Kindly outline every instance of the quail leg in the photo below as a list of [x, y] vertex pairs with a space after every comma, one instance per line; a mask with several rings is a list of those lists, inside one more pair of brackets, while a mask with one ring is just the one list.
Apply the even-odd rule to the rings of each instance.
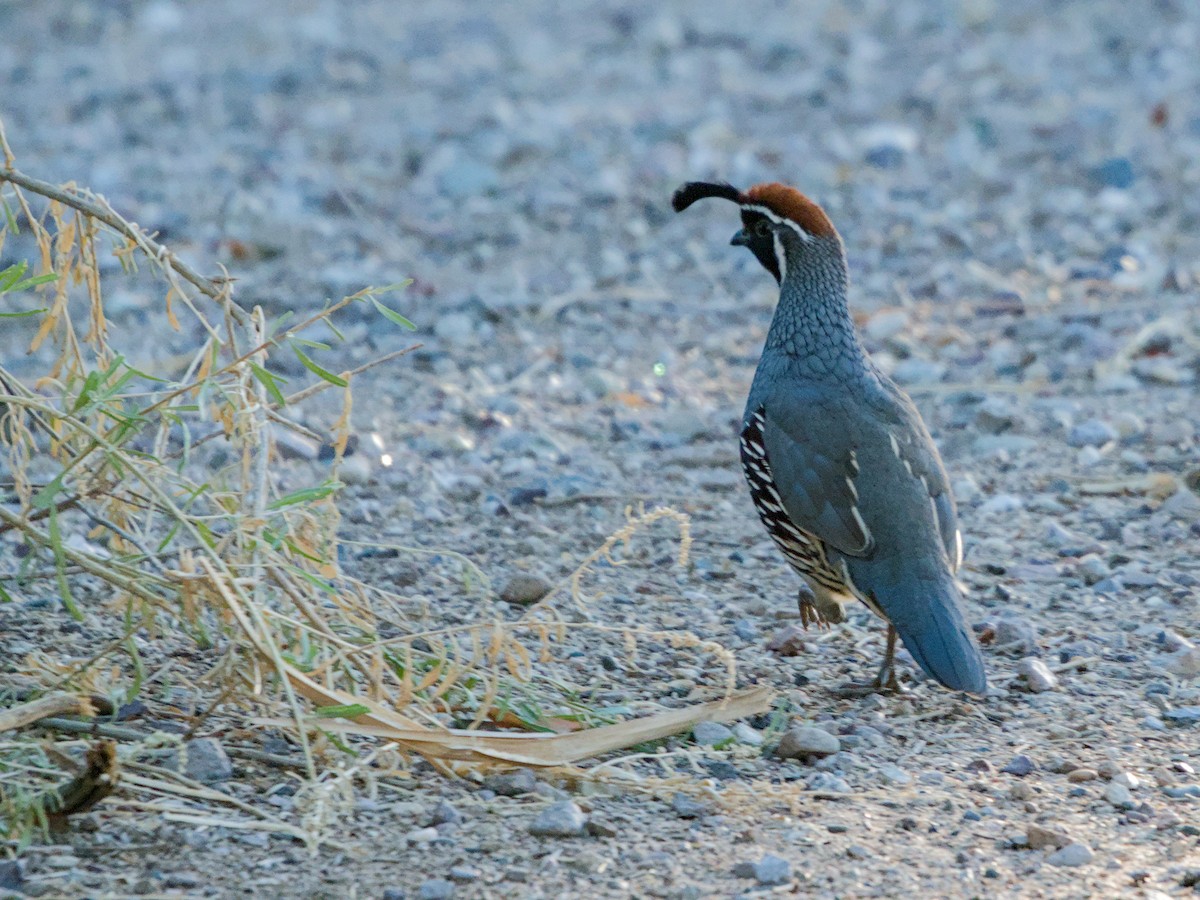
[[822, 626], [826, 623], [817, 608], [815, 594], [807, 582], [801, 581], [797, 600], [802, 627], [807, 630], [810, 625]]
[[902, 686], [897, 678], [894, 659], [897, 636], [896, 629], [889, 622], [885, 656], [882, 664], [875, 679], [869, 683], [851, 682], [840, 685], [832, 690], [836, 695], [849, 698], [864, 697], [876, 693], [905, 693], [907, 689]]

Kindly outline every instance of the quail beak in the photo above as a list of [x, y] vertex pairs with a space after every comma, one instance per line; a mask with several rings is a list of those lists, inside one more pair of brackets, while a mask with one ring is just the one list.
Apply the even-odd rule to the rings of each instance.
[[750, 238], [745, 229], [741, 229], [733, 235], [730, 241], [730, 245], [735, 246], [748, 246], [750, 242]]

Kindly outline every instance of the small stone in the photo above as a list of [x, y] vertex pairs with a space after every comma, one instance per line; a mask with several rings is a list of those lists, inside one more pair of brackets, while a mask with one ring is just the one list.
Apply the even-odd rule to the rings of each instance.
[[760, 885], [769, 886], [787, 884], [791, 879], [791, 870], [790, 863], [780, 857], [770, 854], [765, 854], [759, 861], [750, 864], [750, 875], [741, 877], [753, 877]]
[[568, 838], [582, 836], [585, 832], [586, 818], [582, 810], [572, 801], [560, 801], [545, 808], [529, 827], [529, 832], [535, 836]]
[[1047, 864], [1064, 867], [1074, 867], [1084, 865], [1094, 860], [1094, 853], [1088, 845], [1077, 841], [1061, 848], [1047, 858]]
[[1015, 757], [1005, 766], [1000, 770], [1001, 772], [1019, 777], [1024, 777], [1030, 774], [1037, 769], [1037, 764], [1027, 755], [1022, 754]]
[[1092, 418], [1073, 427], [1068, 436], [1068, 444], [1076, 448], [1089, 446], [1100, 447], [1117, 440], [1119, 436], [1116, 430], [1106, 423]]
[[426, 828], [415, 829], [410, 831], [405, 834], [405, 839], [408, 843], [415, 844], [426, 844], [435, 840], [439, 837], [439, 833], [437, 829], [433, 827], [424, 827]]
[[794, 624], [785, 626], [774, 633], [767, 642], [766, 648], [770, 651], [784, 657], [795, 657], [806, 650], [805, 631], [799, 626]]
[[1159, 664], [1167, 671], [1182, 678], [1189, 679], [1200, 675], [1200, 647], [1181, 650], [1160, 659]]
[[1035, 790], [1027, 783], [1023, 782], [1019, 782], [1012, 785], [1007, 792], [1010, 799], [1018, 801], [1028, 801], [1033, 799], [1035, 795]]
[[1116, 773], [1111, 779], [1112, 783], [1121, 784], [1133, 791], [1138, 789], [1141, 784], [1141, 780], [1135, 775], [1127, 771]]
[[1116, 782], [1112, 782], [1106, 788], [1104, 792], [1104, 797], [1109, 803], [1118, 808], [1127, 809], [1135, 806], [1130, 789], [1126, 786]]
[[1031, 823], [1026, 830], [1026, 840], [1030, 848], [1037, 850], [1049, 848], [1059, 849], [1067, 846], [1072, 843], [1071, 837], [1062, 831]]
[[1031, 654], [1037, 650], [1037, 632], [1033, 625], [1026, 620], [1013, 616], [1006, 616], [996, 621], [994, 629], [995, 635], [994, 642], [996, 647]]
[[454, 806], [445, 800], [440, 800], [430, 813], [428, 819], [427, 824], [433, 826], [448, 824], [461, 824], [463, 821], [463, 816]]
[[982, 503], [977, 510], [982, 514], [1003, 514], [1012, 513], [1023, 509], [1025, 504], [1023, 499], [1015, 495], [1007, 494], [997, 494]]
[[220, 743], [214, 738], [201, 738], [186, 742], [184, 775], [196, 781], [207, 784], [217, 783], [229, 780], [233, 775], [232, 764]]
[[500, 599], [505, 602], [516, 605], [530, 605], [538, 602], [548, 595], [554, 586], [550, 582], [539, 576], [526, 573], [517, 573], [510, 578], [500, 591]]
[[870, 858], [872, 855], [868, 849], [861, 845], [855, 844], [846, 849], [847, 854], [851, 859], [862, 860]]
[[1108, 564], [1097, 554], [1089, 553], [1080, 558], [1076, 564], [1076, 572], [1088, 586], [1092, 586], [1105, 579], [1111, 577], [1112, 571]]
[[405, 889], [396, 887], [389, 887], [384, 889], [382, 896], [383, 900], [407, 900], [408, 896]]
[[737, 741], [742, 744], [749, 746], [760, 747], [763, 743], [763, 737], [761, 733], [748, 724], [743, 722], [738, 722], [732, 727], [732, 732]]
[[674, 812], [682, 819], [697, 819], [710, 814], [711, 810], [708, 804], [694, 800], [682, 792], [678, 792], [673, 795], [671, 805]]
[[704, 721], [699, 723], [693, 728], [693, 738], [698, 745], [705, 746], [721, 746], [734, 741], [734, 733], [730, 728], [721, 723]]
[[812, 775], [808, 780], [806, 784], [807, 789], [811, 791], [827, 793], [847, 794], [852, 792], [850, 785], [842, 778], [825, 771], [819, 771]]
[[531, 770], [522, 768], [511, 772], [496, 774], [485, 777], [483, 787], [492, 791], [497, 795], [513, 797], [534, 792], [537, 787], [537, 781]]
[[1165, 712], [1163, 716], [1166, 720], [1175, 725], [1187, 727], [1200, 723], [1200, 705], [1182, 707]]
[[1094, 770], [1089, 768], [1079, 768], [1073, 770], [1067, 774], [1067, 780], [1071, 783], [1079, 783], [1094, 780], [1098, 777], [1098, 773]]
[[1135, 174], [1133, 166], [1130, 160], [1124, 157], [1114, 157], [1106, 160], [1091, 170], [1091, 177], [1100, 187], [1109, 187], [1123, 190], [1131, 187], [1135, 179]]
[[820, 757], [828, 756], [838, 752], [841, 747], [838, 738], [819, 728], [812, 726], [794, 726], [786, 732], [780, 742], [775, 754], [782, 759], [801, 759], [809, 756]]
[[1034, 657], [1026, 657], [1018, 663], [1017, 672], [1023, 678], [1029, 690], [1034, 693], [1039, 693], [1054, 690], [1058, 684], [1058, 679], [1041, 660]]
[[449, 900], [453, 897], [455, 889], [453, 882], [443, 879], [430, 879], [423, 882], [418, 889], [417, 896], [420, 900]]
[[885, 782], [895, 785], [905, 785], [912, 782], [912, 776], [907, 772], [894, 764], [886, 763], [879, 767], [879, 774]]
[[14, 891], [19, 897], [25, 886], [23, 874], [23, 861], [19, 860], [0, 860], [0, 891]]

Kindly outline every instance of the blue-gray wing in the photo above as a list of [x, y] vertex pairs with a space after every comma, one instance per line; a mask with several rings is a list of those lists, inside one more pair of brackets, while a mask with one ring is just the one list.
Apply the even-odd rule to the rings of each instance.
[[812, 422], [801, 423], [778, 409], [760, 407], [751, 413], [747, 427], [759, 425], [774, 482], [782, 504], [792, 522], [846, 556], [869, 557], [874, 549], [874, 540], [859, 510], [859, 500], [855, 480], [859, 471], [855, 451], [846, 431], [817, 409], [803, 411], [825, 423], [818, 429], [812, 429]]

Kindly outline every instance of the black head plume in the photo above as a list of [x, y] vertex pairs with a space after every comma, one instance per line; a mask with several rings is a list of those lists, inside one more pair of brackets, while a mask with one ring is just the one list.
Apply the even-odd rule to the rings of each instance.
[[742, 203], [744, 198], [739, 190], [726, 183], [687, 182], [673, 194], [672, 201], [673, 209], [677, 212], [681, 212], [698, 200], [713, 197], [729, 200], [738, 203]]

